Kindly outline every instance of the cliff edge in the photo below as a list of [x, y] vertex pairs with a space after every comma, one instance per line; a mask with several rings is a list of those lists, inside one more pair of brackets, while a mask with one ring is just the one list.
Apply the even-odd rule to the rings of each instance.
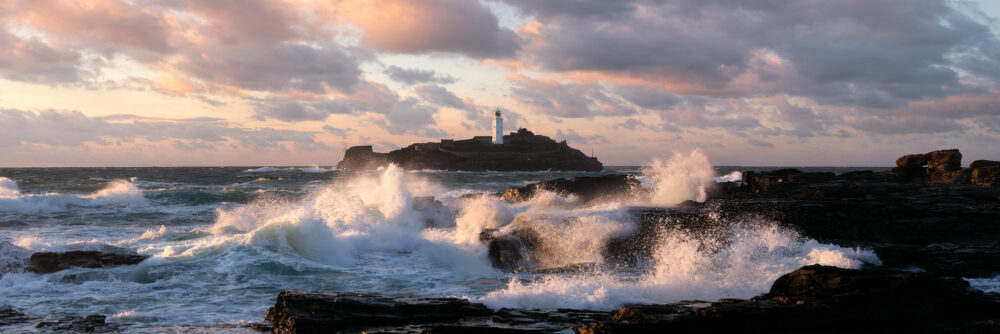
[[492, 144], [490, 136], [479, 136], [471, 139], [459, 140], [444, 139], [437, 143], [418, 143], [387, 153], [374, 152], [371, 145], [350, 147], [345, 153], [344, 159], [336, 165], [339, 170], [364, 170], [373, 169], [393, 163], [405, 169], [421, 169], [463, 171], [536, 171], [548, 170], [569, 171], [603, 171], [603, 164], [594, 157], [589, 157], [580, 151], [571, 147], [564, 141], [558, 142], [546, 136], [537, 135], [523, 128], [503, 136], [503, 144]]

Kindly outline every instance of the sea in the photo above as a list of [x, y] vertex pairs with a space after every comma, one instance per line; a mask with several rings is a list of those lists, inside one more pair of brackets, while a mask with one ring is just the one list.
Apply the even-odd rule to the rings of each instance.
[[[871, 250], [821, 243], [752, 216], [728, 230], [725, 243], [710, 245], [679, 230], [664, 235], [654, 247], [653, 258], [636, 268], [605, 264], [600, 253], [606, 239], [633, 232], [636, 224], [627, 209], [636, 206], [670, 206], [686, 200], [704, 200], [706, 186], [716, 182], [739, 182], [742, 170], [772, 170], [780, 167], [712, 167], [704, 157], [694, 153], [654, 162], [645, 167], [609, 167], [600, 172], [487, 172], [409, 171], [393, 166], [366, 172], [350, 172], [315, 166], [297, 167], [0, 168], [0, 304], [37, 317], [80, 316], [100, 313], [132, 332], [249, 332], [248, 323], [260, 322], [280, 291], [288, 289], [369, 292], [405, 296], [469, 298], [488, 307], [612, 309], [625, 304], [747, 298], [766, 292], [777, 277], [804, 265], [817, 263], [852, 268], [880, 261]], [[493, 196], [474, 196], [552, 179], [611, 174], [628, 173], [652, 190], [649, 196], [582, 204], [578, 199], [545, 192], [526, 202], [509, 203]], [[478, 238], [483, 229], [534, 222], [549, 249], [541, 267], [587, 269], [505, 273], [490, 266], [487, 246]], [[95, 250], [110, 252], [135, 252], [150, 257], [137, 265], [102, 268], [74, 268], [47, 275], [23, 271], [31, 252]], [[975, 288], [997, 292], [1000, 279], [970, 279]], [[880, 168], [800, 167], [808, 171], [885, 170]], [[428, 209], [413, 204], [431, 195], [443, 205]]]

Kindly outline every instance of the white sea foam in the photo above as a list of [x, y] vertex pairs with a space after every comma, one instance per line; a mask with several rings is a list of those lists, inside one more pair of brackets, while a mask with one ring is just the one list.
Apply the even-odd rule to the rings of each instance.
[[242, 171], [245, 173], [252, 173], [269, 172], [286, 171], [290, 169], [288, 169], [269, 167], [259, 167], [261, 168], [249, 169]]
[[741, 182], [742, 180], [742, 172], [737, 170], [738, 171], [733, 171], [727, 174], [722, 176], [716, 177], [713, 180], [716, 182]]
[[667, 161], [654, 160], [643, 172], [646, 182], [652, 190], [651, 204], [659, 206], [671, 206], [687, 200], [704, 201], [707, 197], [707, 188], [712, 183], [715, 176], [714, 170], [705, 155], [699, 150], [695, 150], [687, 154], [676, 153]]
[[527, 283], [512, 279], [505, 288], [489, 293], [478, 300], [493, 308], [511, 307], [530, 308], [566, 308], [611, 309], [629, 303], [653, 303], [686, 300], [714, 300], [722, 298], [748, 298], [767, 291], [776, 278], [801, 266], [817, 263], [855, 269], [865, 262], [878, 263], [878, 259], [872, 252], [819, 243], [813, 240], [802, 241], [792, 232], [773, 227], [734, 230], [729, 244], [717, 251], [706, 251], [711, 247], [681, 232], [675, 232], [659, 242], [655, 252], [656, 263], [651, 273], [635, 277], [625, 277], [612, 272], [603, 272], [565, 276], [549, 276]]
[[990, 278], [966, 278], [964, 279], [970, 283], [971, 287], [988, 293], [1000, 293], [1000, 275]]
[[147, 202], [139, 188], [126, 180], [113, 180], [100, 190], [92, 194], [85, 195], [53, 193], [29, 194], [21, 193], [16, 182], [4, 177], [0, 177], [0, 212], [6, 211], [23, 213], [64, 211], [74, 207], [138, 206], [145, 206]]
[[306, 173], [325, 173], [333, 171], [333, 169], [328, 169], [322, 168], [317, 165], [313, 165], [312, 167], [299, 168], [300, 171]]

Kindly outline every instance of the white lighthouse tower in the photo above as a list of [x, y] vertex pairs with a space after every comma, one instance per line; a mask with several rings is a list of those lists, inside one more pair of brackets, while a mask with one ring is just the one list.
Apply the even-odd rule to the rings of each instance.
[[500, 109], [496, 109], [492, 127], [492, 144], [503, 144], [503, 121]]

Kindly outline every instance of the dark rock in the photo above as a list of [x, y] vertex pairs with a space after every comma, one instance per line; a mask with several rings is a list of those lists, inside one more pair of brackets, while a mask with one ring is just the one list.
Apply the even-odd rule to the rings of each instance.
[[136, 254], [128, 254], [110, 253], [95, 251], [69, 251], [67, 252], [41, 252], [32, 254], [29, 261], [28, 271], [43, 274], [52, 273], [67, 269], [74, 267], [93, 268], [98, 268], [115, 266], [136, 264], [149, 257]]
[[1000, 166], [995, 165], [993, 166], [982, 166], [974, 168], [970, 174], [970, 183], [981, 186], [991, 186], [995, 187], [1000, 186]]
[[289, 290], [280, 293], [274, 306], [268, 309], [266, 319], [274, 333], [329, 333], [343, 330], [414, 324], [442, 324], [455, 323], [464, 318], [487, 317], [493, 313], [482, 304], [473, 304], [464, 299], [452, 298], [419, 298], [393, 297], [376, 294], [335, 292], [314, 292]]
[[80, 333], [96, 333], [119, 332], [121, 327], [117, 324], [105, 323], [106, 316], [102, 315], [89, 315], [85, 317], [78, 317], [70, 316], [58, 318], [40, 318], [29, 316], [10, 308], [0, 307], [0, 332], [8, 333], [47, 332]]
[[508, 201], [518, 202], [530, 199], [537, 192], [541, 190], [551, 191], [564, 196], [571, 195], [578, 196], [583, 202], [606, 198], [614, 198], [618, 199], [635, 195], [635, 191], [641, 189], [640, 183], [631, 176], [619, 174], [591, 177], [576, 177], [569, 179], [562, 178], [536, 183], [523, 187], [516, 187], [508, 188], [504, 193], [503, 198]]
[[[666, 316], [644, 311], [643, 316], [621, 317], [612, 316], [608, 321], [580, 325], [573, 328], [577, 333], [701, 333], [707, 332], [786, 333], [818, 332], [827, 333], [858, 332], [867, 333], [898, 332], [990, 332], [1000, 329], [989, 322], [1000, 314], [1000, 302], [980, 292], [970, 290], [964, 280], [953, 278], [942, 278], [935, 275], [900, 272], [879, 268], [866, 268], [859, 270], [814, 265], [801, 268], [776, 280], [769, 293], [747, 300], [721, 300], [708, 307]], [[626, 309], [619, 309], [612, 314], [636, 314]]]
[[768, 194], [779, 193], [786, 193], [793, 190], [801, 189], [800, 185], [806, 184], [823, 182], [831, 180], [835, 177], [835, 173], [825, 172], [804, 173], [794, 169], [782, 169], [769, 172], [761, 172], [747, 171], [743, 173], [742, 180], [742, 187], [754, 193]]
[[575, 171], [603, 171], [603, 166], [596, 158], [587, 156], [580, 151], [569, 146], [565, 141], [557, 142], [546, 136], [536, 135], [524, 129], [504, 135], [504, 144], [491, 144], [488, 137], [480, 137], [464, 140], [443, 140], [438, 143], [418, 143], [387, 153], [372, 152], [372, 146], [355, 146], [348, 149], [343, 160], [336, 167], [341, 170], [365, 170], [377, 168], [392, 163], [406, 169], [418, 169], [477, 171], [537, 171], [552, 170]]
[[81, 332], [96, 333], [111, 332], [117, 332], [118, 330], [116, 325], [105, 323], [106, 316], [102, 315], [89, 315], [85, 317], [65, 317], [53, 320], [42, 321], [37, 324], [36, 328], [54, 331]]
[[982, 167], [993, 167], [1000, 166], [1000, 161], [982, 160], [976, 160], [971, 163], [970, 163], [969, 167], [970, 169], [974, 169]]
[[941, 150], [930, 152], [931, 156], [930, 160], [927, 163], [928, 168], [932, 173], [939, 172], [956, 171], [961, 169], [961, 161], [962, 155], [958, 149], [950, 149], [946, 150]]
[[905, 155], [897, 159], [896, 162], [897, 167], [903, 169], [912, 169], [921, 168], [926, 165], [927, 165], [931, 158], [932, 154], [930, 153], [926, 153], [922, 154], [911, 154]]
[[376, 169], [389, 164], [388, 155], [384, 153], [374, 153], [371, 145], [366, 145], [364, 146], [355, 146], [348, 148], [345, 152], [344, 159], [337, 164], [337, 170], [363, 170]]

